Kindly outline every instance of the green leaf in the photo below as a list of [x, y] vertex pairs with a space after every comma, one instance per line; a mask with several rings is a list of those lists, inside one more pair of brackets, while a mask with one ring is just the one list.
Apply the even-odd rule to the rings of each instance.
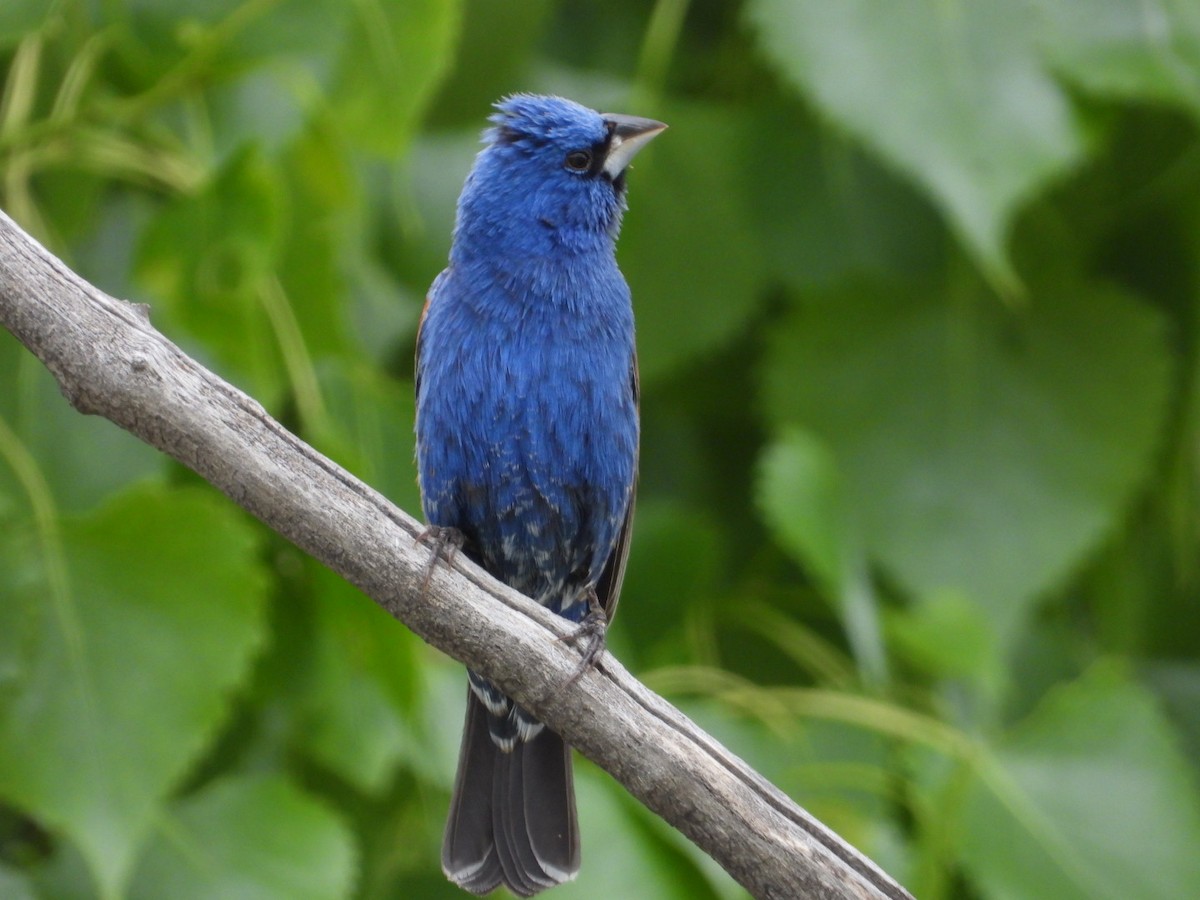
[[994, 643], [995, 636], [980, 607], [959, 594], [947, 591], [937, 593], [911, 609], [895, 612], [887, 618], [887, 630], [892, 644], [913, 663], [937, 678], [971, 677], [985, 680], [994, 684], [999, 682], [1002, 665]]
[[754, 230], [747, 201], [737, 188], [746, 145], [756, 140], [749, 117], [731, 108], [676, 105], [656, 112], [671, 128], [640, 155], [629, 178], [629, 211], [617, 250], [621, 266], [631, 286], [637, 320], [640, 373], [645, 386], [736, 336], [757, 308], [764, 267], [758, 242], [745, 240]]
[[986, 896], [1057, 900], [1172, 899], [1192, 895], [1200, 881], [1200, 800], [1177, 740], [1151, 697], [1114, 667], [1100, 665], [1075, 682], [1051, 692], [1022, 728], [997, 748], [991, 765], [970, 791], [961, 835], [963, 864]]
[[[139, 36], [149, 43], [156, 43], [155, 52], [189, 52], [216, 60], [216, 70], [225, 74], [240, 73], [249, 65], [292, 57], [302, 59], [319, 58], [339, 46], [346, 38], [347, 5], [334, 0], [277, 0], [271, 3], [255, 3], [244, 0], [127, 0], [126, 4]], [[319, 70], [329, 65], [325, 59]]]
[[173, 21], [186, 23], [194, 26], [201, 23], [213, 23], [230, 15], [243, 4], [244, 0], [170, 0], [129, 0], [128, 7], [134, 15], [160, 15]]
[[139, 281], [157, 297], [151, 311], [164, 331], [182, 331], [201, 342], [224, 363], [249, 391], [269, 405], [283, 385], [283, 365], [279, 350], [277, 328], [268, 313], [280, 251], [284, 217], [284, 195], [277, 171], [255, 149], [240, 153], [194, 195], [175, 198], [145, 229], [137, 252], [136, 269]]
[[674, 698], [674, 702], [700, 726], [790, 796], [857, 846], [872, 854], [872, 819], [881, 818], [891, 789], [888, 785], [888, 757], [892, 751], [887, 740], [869, 729], [795, 714], [775, 689], [746, 686], [721, 700]]
[[459, 30], [460, 0], [407, 0], [403, 3], [384, 3], [377, 0], [365, 0], [351, 7], [354, 13], [348, 37], [342, 45], [342, 52], [331, 100], [336, 115], [347, 138], [375, 154], [395, 156], [408, 146], [419, 118], [451, 64]]
[[764, 397], [768, 414], [780, 424], [795, 423], [811, 430], [833, 450], [868, 552], [920, 599], [949, 589], [983, 605], [1004, 649], [1033, 599], [1058, 584], [1114, 526], [1134, 489], [1148, 474], [1166, 411], [1169, 357], [1159, 316], [1113, 288], [1074, 282], [1065, 276], [1046, 286], [1034, 285], [1030, 309], [1016, 314], [1003, 309], [971, 283], [947, 288], [933, 283], [863, 283], [819, 296], [790, 315], [773, 333], [765, 373]]
[[710, 598], [723, 596], [720, 577], [729, 551], [722, 543], [720, 529], [698, 509], [652, 500], [639, 504], [635, 511], [634, 534], [617, 617], [606, 638], [620, 658], [628, 664], [658, 661], [665, 665], [676, 659], [673, 641], [678, 640], [683, 625], [679, 613], [679, 597], [687, 597], [690, 603], [702, 607]]
[[0, 48], [16, 43], [27, 33], [38, 27], [47, 16], [47, 7], [43, 0], [6, 0], [0, 7]]
[[878, 0], [754, 0], [747, 9], [766, 53], [789, 82], [813, 100], [821, 111], [923, 186], [943, 208], [962, 240], [995, 280], [1010, 286], [1014, 280], [1005, 249], [1006, 231], [1021, 202], [1080, 159], [1085, 148], [1064, 93], [1045, 69], [1035, 49], [1036, 26], [1023, 5], [972, 0], [949, 5], [932, 0], [901, 4]]
[[828, 448], [808, 433], [789, 428], [782, 438], [767, 449], [762, 460], [757, 488], [757, 503], [781, 544], [788, 550], [800, 565], [805, 566], [825, 593], [837, 605], [856, 657], [868, 678], [878, 683], [885, 677], [886, 665], [880, 630], [878, 604], [868, 575], [861, 534], [855, 522], [836, 461]]
[[208, 103], [206, 111], [212, 121], [215, 157], [221, 165], [253, 143], [273, 155], [294, 138], [304, 125], [304, 108], [301, 100], [286, 79], [275, 69], [249, 72], [241, 78], [213, 87], [206, 96]]
[[[413, 637], [352, 586], [317, 563], [306, 562], [315, 596], [315, 633], [308, 642], [301, 701], [304, 723], [297, 736], [307, 753], [365, 791], [381, 791], [399, 761], [415, 745], [411, 725], [419, 679]], [[328, 360], [319, 368], [319, 385], [327, 407], [326, 427], [316, 443], [326, 453], [405, 509], [416, 512], [420, 508], [414, 468], [414, 400], [409, 386], [388, 379], [372, 367]]]
[[1200, 6], [1189, 0], [1147, 0], [1134, 4], [1110, 0], [1064, 3], [1057, 0], [1035, 0], [1038, 45], [1056, 71], [1090, 91], [1129, 100], [1144, 99], [1174, 103], [1189, 109], [1194, 117], [1200, 117]]
[[0, 864], [0, 895], [8, 900], [36, 900], [37, 896], [34, 891], [33, 886], [25, 876], [18, 871]]
[[314, 561], [307, 561], [316, 595], [314, 632], [304, 679], [303, 720], [298, 737], [309, 754], [367, 794], [383, 791], [397, 764], [416, 743], [411, 731], [420, 674], [415, 648], [418, 640], [345, 580]]
[[249, 900], [332, 900], [349, 896], [355, 880], [355, 860], [351, 836], [341, 822], [326, 808], [278, 776], [236, 778], [219, 782], [180, 802], [165, 818], [135, 875], [129, 895], [136, 900], [234, 898]]
[[739, 179], [753, 207], [752, 221], [771, 268], [799, 288], [827, 287], [844, 277], [868, 273], [917, 275], [942, 265], [946, 240], [944, 227], [936, 209], [909, 181], [882, 167], [846, 135], [825, 128], [797, 102], [789, 103], [774, 99], [753, 110], [754, 139], [747, 142], [747, 158], [738, 171], [718, 176]]
[[576, 786], [581, 831], [590, 847], [594, 848], [577, 879], [554, 889], [563, 900], [583, 900], [597, 896], [673, 898], [708, 898], [714, 895], [693, 870], [685, 874], [674, 869], [683, 862], [677, 854], [666, 855], [664, 846], [645, 832], [618, 799], [616, 790], [608, 783], [602, 783], [588, 766], [581, 764]]
[[63, 520], [54, 545], [35, 546], [32, 528], [8, 526], [1, 536], [5, 555], [24, 564], [0, 570], [0, 629], [11, 626], [15, 617], [28, 618], [33, 626], [15, 678], [0, 695], [0, 796], [79, 845], [104, 896], [118, 893], [166, 795], [209, 740], [225, 714], [226, 694], [243, 678], [263, 632], [264, 579], [256, 561], [256, 539], [244, 520], [210, 492], [146, 486], [121, 495], [91, 515]]
[[327, 405], [331, 430], [317, 439], [318, 446], [345, 467], [401, 507], [415, 515], [419, 515], [420, 502], [415, 463], [415, 401], [411, 384], [395, 381], [371, 366], [329, 361], [320, 367], [318, 375], [322, 393]]
[[354, 180], [347, 149], [326, 119], [305, 130], [288, 148], [281, 161], [291, 215], [284, 236], [278, 276], [303, 342], [303, 351], [318, 359], [327, 356], [352, 354], [356, 348], [347, 338], [347, 286], [340, 249], [368, 238], [347, 232], [347, 225], [360, 201], [360, 190]]
[[[0, 416], [16, 433], [24, 448], [34, 458], [60, 509], [77, 512], [91, 508], [115, 490], [163, 471], [166, 460], [161, 453], [99, 416], [82, 416], [65, 401], [54, 377], [6, 332], [0, 334]], [[0, 459], [0, 494], [10, 478], [5, 462]], [[20, 492], [11, 493], [15, 501]]]
[[[497, 4], [488, 0], [464, 0], [461, 27], [456, 54], [458, 63], [450, 68], [433, 104], [429, 108], [427, 122], [440, 131], [450, 126], [465, 126], [477, 135], [482, 125], [480, 118], [494, 101], [511, 92], [530, 89], [528, 70], [531, 52], [546, 41], [544, 31], [554, 9], [553, 0], [527, 0], [514, 4]], [[461, 64], [469, 59], [470, 65]]]
[[456, 203], [466, 177], [481, 146], [479, 137], [483, 120], [477, 115], [477, 121], [469, 129], [423, 135], [416, 140], [405, 162], [401, 198], [386, 190], [390, 180], [378, 173], [366, 195], [370, 218], [380, 223], [382, 254], [387, 265], [396, 271], [413, 293], [409, 312], [413, 332], [428, 289], [435, 275], [446, 266], [455, 221]]
[[756, 493], [757, 503], [778, 540], [800, 564], [806, 566], [829, 595], [836, 598], [843, 590], [848, 576], [857, 536], [852, 532], [842, 481], [835, 459], [828, 448], [810, 434], [796, 429], [789, 429], [784, 436], [765, 451], [761, 464]]
[[1200, 662], [1185, 662], [1163, 661], [1147, 664], [1142, 674], [1165, 706], [1181, 735], [1186, 755], [1200, 773]]
[[[228, 29], [226, 53], [232, 58], [223, 68], [238, 74], [248, 63], [259, 62], [278, 70], [283, 62], [303, 64], [309, 74], [326, 86], [336, 53], [348, 39], [352, 5], [336, 0], [277, 0], [271, 3], [257, 3], [236, 0], [223, 26]], [[182, 0], [183, 11], [175, 14], [175, 20], [186, 19], [190, 12], [189, 0]], [[308, 90], [300, 86], [297, 96], [311, 96]], [[158, 5], [161, 0], [149, 0], [153, 4]]]

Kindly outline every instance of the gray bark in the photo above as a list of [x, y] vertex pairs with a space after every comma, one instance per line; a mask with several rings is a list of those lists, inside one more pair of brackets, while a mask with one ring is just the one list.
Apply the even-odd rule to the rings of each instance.
[[53, 374], [67, 399], [82, 413], [101, 415], [194, 470], [243, 508], [352, 583], [430, 644], [489, 677], [711, 856], [757, 898], [912, 898], [880, 869], [635, 678], [606, 652], [594, 669], [567, 686], [579, 659], [576, 649], [556, 640], [572, 627], [463, 559], [437, 567], [425, 592], [420, 587], [429, 549], [414, 542], [423, 527], [385, 498], [291, 434], [251, 398], [201, 366], [151, 326], [147, 309], [111, 297], [84, 281], [0, 212], [0, 320]]

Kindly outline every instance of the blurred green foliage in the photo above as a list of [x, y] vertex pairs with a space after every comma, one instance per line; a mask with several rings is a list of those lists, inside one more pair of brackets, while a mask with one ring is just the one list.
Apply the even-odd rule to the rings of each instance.
[[[670, 122], [672, 130], [637, 161], [620, 258], [636, 298], [644, 392], [641, 503], [624, 599], [610, 643], [631, 667], [923, 898], [1183, 898], [1200, 883], [1200, 6], [1190, 0], [968, 1], [681, 0], [502, 4], [481, 0], [6, 0], [0, 7], [0, 205], [70, 265], [109, 293], [149, 304], [155, 325], [324, 451], [415, 513], [410, 356], [424, 290], [446, 260], [455, 200], [492, 100], [514, 90], [545, 91]], [[0, 895], [6, 897], [456, 897], [438, 870], [438, 847], [460, 725], [464, 676], [346, 584], [253, 522], [196, 478], [109, 424], [73, 413], [39, 364], [6, 334], [0, 335]], [[741, 897], [740, 887], [586, 763], [579, 774], [586, 865], [556, 897]]]

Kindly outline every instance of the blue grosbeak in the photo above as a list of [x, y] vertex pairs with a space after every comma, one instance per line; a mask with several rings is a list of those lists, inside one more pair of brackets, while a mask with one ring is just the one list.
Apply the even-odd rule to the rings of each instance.
[[[466, 553], [499, 579], [571, 621], [602, 626], [615, 611], [628, 547], [638, 452], [638, 388], [630, 291], [615, 261], [615, 243], [625, 206], [626, 170], [633, 155], [667, 126], [649, 119], [598, 113], [562, 98], [518, 94], [501, 101], [460, 196], [450, 262], [431, 287], [416, 346], [417, 456], [424, 513], [437, 540], [452, 535]], [[470, 672], [466, 724], [442, 855], [443, 869], [453, 882], [479, 895], [502, 885], [524, 897], [573, 877], [579, 869], [579, 843], [569, 747], [478, 673]]]

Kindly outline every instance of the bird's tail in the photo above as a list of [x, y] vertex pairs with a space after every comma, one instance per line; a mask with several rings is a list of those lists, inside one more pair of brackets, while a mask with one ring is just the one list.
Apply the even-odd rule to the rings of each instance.
[[489, 711], [470, 689], [457, 774], [442, 849], [442, 867], [450, 880], [474, 894], [486, 894], [503, 883], [516, 896], [527, 897], [575, 877], [581, 862], [570, 750], [558, 736], [545, 727], [528, 741], [519, 742], [510, 752], [504, 752], [489, 735]]

